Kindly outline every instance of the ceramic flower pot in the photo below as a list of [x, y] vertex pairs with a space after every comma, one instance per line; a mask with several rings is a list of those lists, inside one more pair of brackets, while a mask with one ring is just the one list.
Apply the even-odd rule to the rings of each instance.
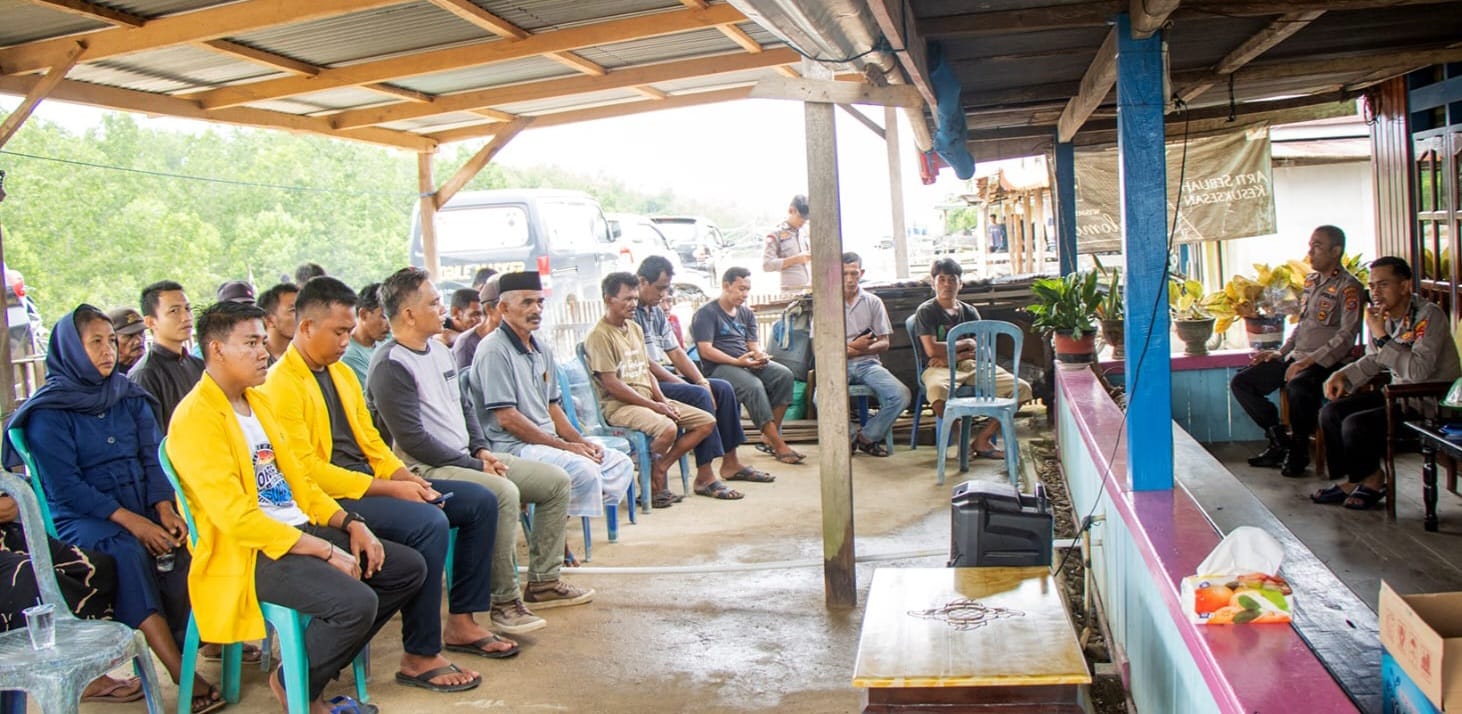
[[1112, 359], [1121, 359], [1125, 358], [1124, 335], [1124, 320], [1118, 319], [1102, 319], [1101, 324], [1102, 336], [1105, 343], [1112, 347]]
[[1095, 345], [1095, 333], [1086, 330], [1080, 338], [1073, 338], [1071, 331], [1063, 330], [1054, 332], [1052, 338], [1056, 361], [1072, 364], [1082, 364], [1094, 361]]
[[1245, 328], [1248, 343], [1253, 350], [1271, 350], [1278, 349], [1284, 342], [1284, 315], [1270, 317], [1256, 317], [1244, 318]]
[[1184, 354], [1189, 355], [1199, 356], [1208, 354], [1207, 345], [1208, 340], [1212, 337], [1215, 319], [1211, 317], [1197, 320], [1174, 320], [1173, 324], [1179, 338], [1185, 345]]

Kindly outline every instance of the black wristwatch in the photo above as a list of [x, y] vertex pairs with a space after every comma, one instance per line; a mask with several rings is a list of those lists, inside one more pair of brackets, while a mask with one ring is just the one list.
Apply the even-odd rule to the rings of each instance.
[[355, 512], [347, 512], [340, 526], [340, 530], [348, 532], [349, 525], [353, 522], [359, 522], [366, 525], [366, 518]]
[[1377, 350], [1384, 348], [1388, 343], [1392, 341], [1392, 337], [1388, 334], [1377, 338], [1373, 339], [1373, 343]]

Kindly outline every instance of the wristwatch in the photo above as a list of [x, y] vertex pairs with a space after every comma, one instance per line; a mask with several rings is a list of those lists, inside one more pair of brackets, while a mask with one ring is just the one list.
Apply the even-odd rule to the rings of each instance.
[[366, 525], [366, 518], [355, 512], [347, 512], [340, 526], [340, 530], [348, 532], [349, 525], [353, 522], [359, 522]]
[[1373, 339], [1373, 344], [1377, 350], [1384, 348], [1388, 343], [1392, 341], [1392, 337], [1388, 334]]

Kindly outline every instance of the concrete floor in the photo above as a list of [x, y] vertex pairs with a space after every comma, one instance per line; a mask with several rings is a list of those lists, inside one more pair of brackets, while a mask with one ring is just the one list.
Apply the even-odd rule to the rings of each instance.
[[[370, 695], [383, 712], [512, 711], [619, 712], [850, 712], [859, 710], [861, 693], [850, 685], [865, 597], [875, 563], [858, 565], [859, 609], [831, 612], [824, 607], [821, 568], [683, 575], [578, 574], [569, 577], [599, 593], [591, 605], [545, 611], [549, 627], [522, 638], [524, 653], [506, 662], [458, 656], [453, 660], [483, 672], [486, 681], [476, 690], [458, 694], [437, 694], [399, 686], [392, 681], [400, 651], [399, 625], [390, 623], [374, 641]], [[821, 558], [821, 518], [816, 445], [797, 445], [809, 458], [805, 465], [785, 466], [744, 447], [749, 462], [779, 476], [775, 484], [736, 484], [747, 498], [732, 503], [692, 496], [676, 506], [643, 517], [637, 525], [622, 523], [619, 543], [606, 543], [602, 521], [596, 524], [592, 566], [703, 565]], [[854, 457], [853, 472], [859, 556], [949, 548], [947, 498], [952, 486], [969, 478], [1003, 478], [1001, 463], [978, 460], [969, 475], [959, 475], [952, 450], [948, 485], [935, 486], [935, 450], [928, 445], [911, 452], [904, 440], [891, 458]], [[245, 668], [242, 702], [228, 711], [246, 713], [279, 711], [257, 668]], [[948, 555], [876, 563], [882, 567], [942, 567]], [[86, 705], [82, 712], [143, 711], [142, 705]], [[352, 691], [348, 674], [327, 691], [327, 697]], [[1025, 439], [1033, 423], [1044, 430], [1044, 418], [1018, 420]], [[582, 557], [581, 535], [575, 525], [569, 541]], [[217, 679], [217, 665], [204, 663], [204, 676]], [[169, 684], [164, 695], [171, 707], [176, 692]]]

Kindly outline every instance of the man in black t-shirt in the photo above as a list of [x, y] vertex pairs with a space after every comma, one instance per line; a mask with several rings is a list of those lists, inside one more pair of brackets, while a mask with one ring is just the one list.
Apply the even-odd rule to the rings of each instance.
[[[914, 337], [923, 357], [924, 370], [920, 377], [926, 394], [936, 415], [942, 416], [951, 388], [946, 336], [956, 325], [981, 318], [978, 311], [972, 306], [957, 299], [962, 283], [962, 266], [950, 257], [934, 261], [931, 271], [936, 297], [923, 303], [916, 311]], [[968, 384], [975, 376], [975, 342], [967, 338], [957, 342], [955, 378], [958, 386]], [[992, 419], [973, 437], [970, 450], [978, 457], [999, 460], [1004, 459], [1004, 452], [994, 447], [992, 442], [1000, 423]], [[1018, 388], [1019, 401], [1023, 403], [1032, 398], [1031, 386], [1023, 380], [1018, 381], [1008, 372], [996, 365], [995, 370], [997, 395], [1009, 396]]]

